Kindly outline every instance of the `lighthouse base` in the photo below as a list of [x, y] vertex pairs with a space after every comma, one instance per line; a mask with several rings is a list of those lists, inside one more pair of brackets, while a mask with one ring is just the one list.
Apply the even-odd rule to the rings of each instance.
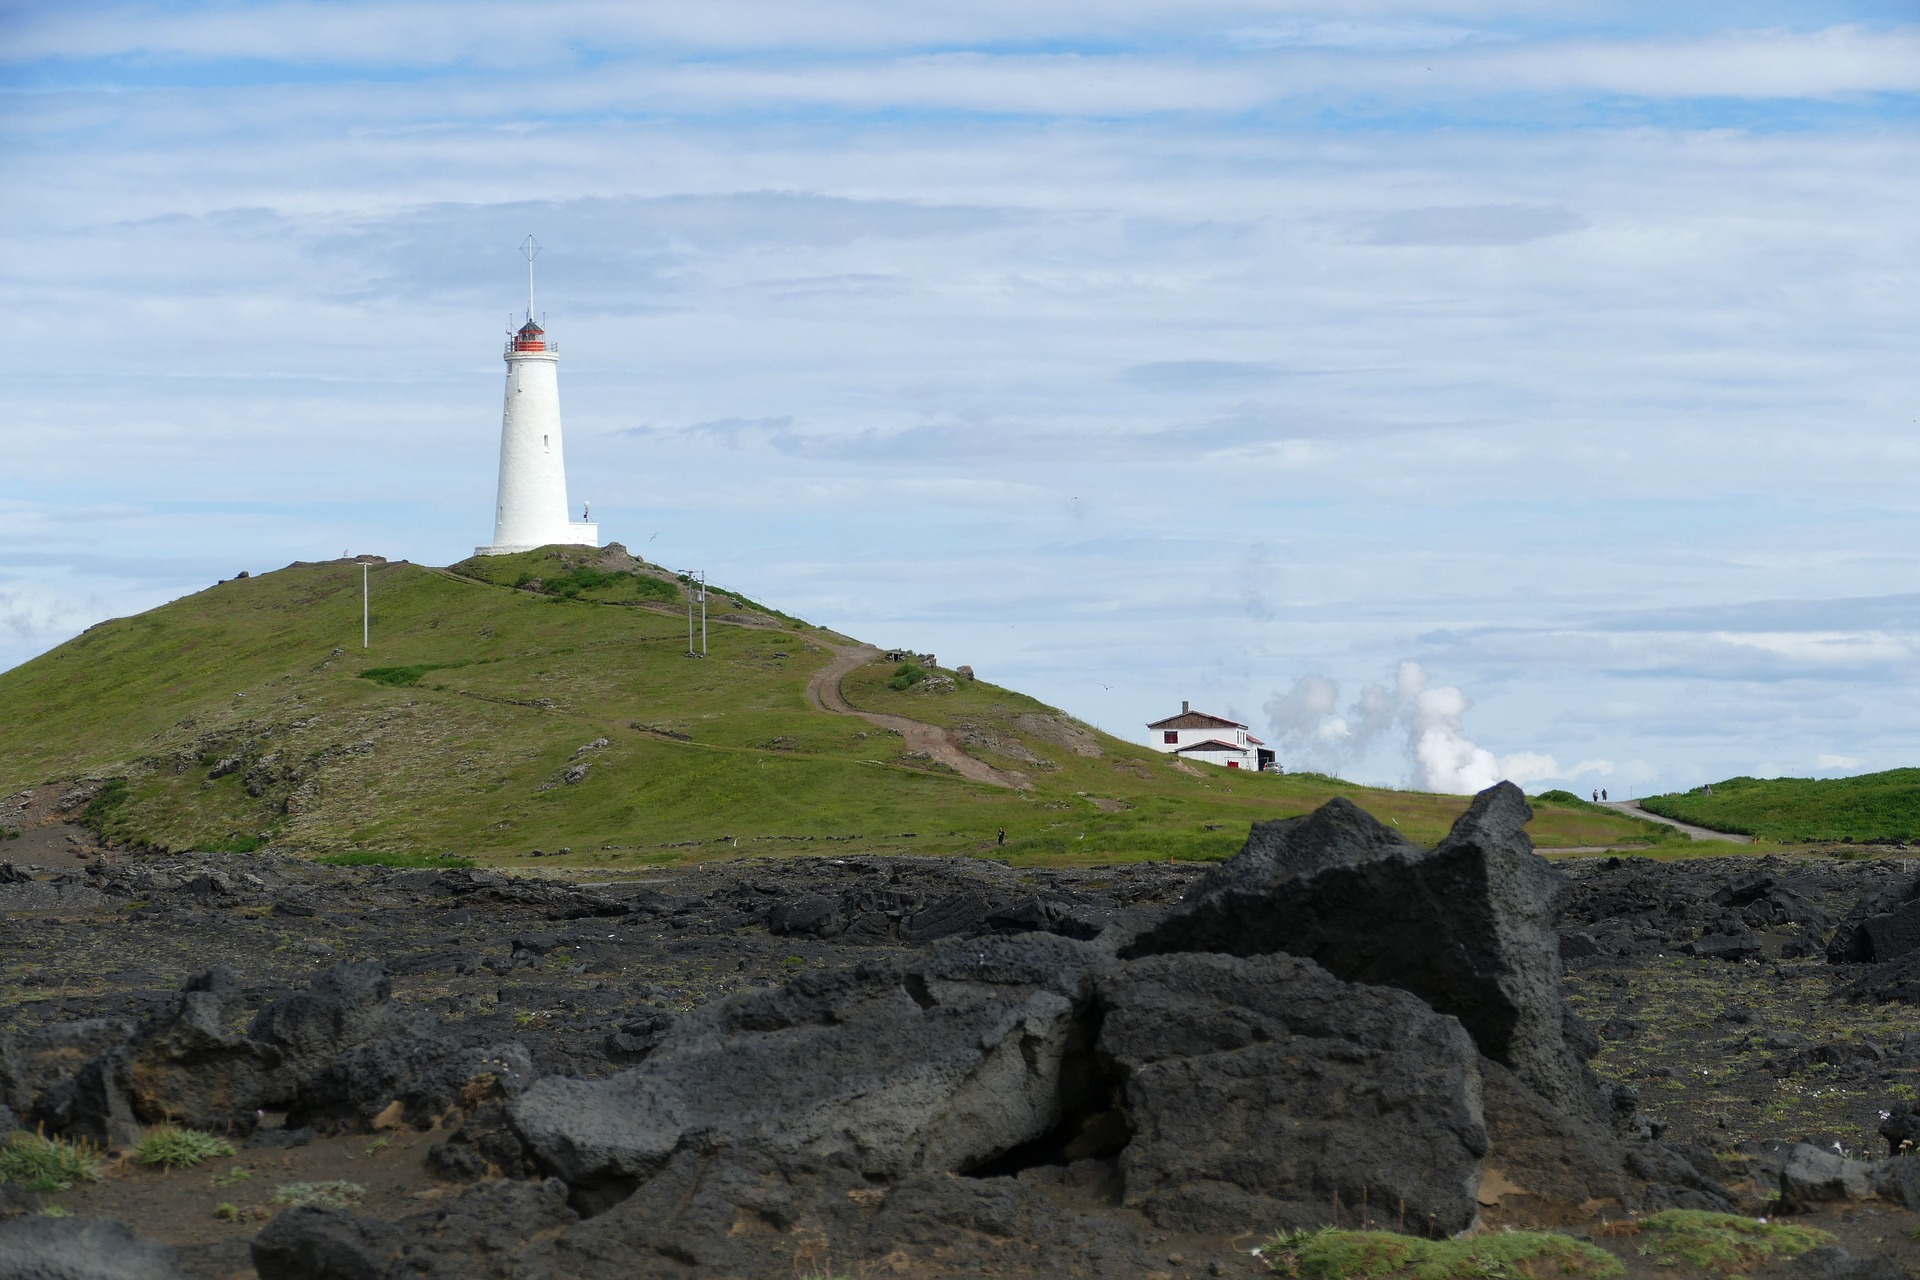
[[598, 523], [571, 522], [564, 527], [564, 531], [538, 542], [487, 545], [476, 547], [475, 555], [502, 555], [537, 550], [545, 546], [555, 545], [599, 547]]

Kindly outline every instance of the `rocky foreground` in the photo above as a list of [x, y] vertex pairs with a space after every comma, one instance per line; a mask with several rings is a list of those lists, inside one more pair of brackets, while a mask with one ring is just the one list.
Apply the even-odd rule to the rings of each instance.
[[1531, 851], [1522, 795], [1505, 784], [1482, 794], [1439, 847], [1423, 851], [1342, 800], [1303, 818], [1257, 826], [1240, 856], [1207, 870], [1156, 865], [1020, 874], [988, 861], [826, 858], [722, 864], [654, 881], [585, 886], [466, 870], [342, 870], [268, 859], [107, 857], [61, 872], [0, 869], [0, 942], [9, 1019], [0, 1052], [0, 1121], [121, 1151], [168, 1122], [229, 1137], [235, 1157], [166, 1174], [125, 1166], [101, 1183], [46, 1196], [0, 1186], [0, 1275], [27, 1277], [546, 1277], [1250, 1275], [1265, 1271], [1252, 1249], [1277, 1229], [1337, 1223], [1436, 1236], [1501, 1225], [1552, 1225], [1597, 1238], [1645, 1274], [1631, 1244], [1633, 1215], [1674, 1207], [1806, 1215], [1844, 1241], [1795, 1265], [1834, 1279], [1907, 1275], [1920, 1198], [1920, 1116], [1920, 894], [1906, 863], [1590, 860], [1565, 876]]

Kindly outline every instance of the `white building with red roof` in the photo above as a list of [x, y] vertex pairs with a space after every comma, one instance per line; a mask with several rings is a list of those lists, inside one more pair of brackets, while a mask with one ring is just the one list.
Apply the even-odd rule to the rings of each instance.
[[1195, 710], [1184, 700], [1179, 714], [1149, 724], [1149, 744], [1156, 749], [1189, 760], [1235, 769], [1264, 770], [1276, 765], [1275, 753], [1249, 732], [1248, 725]]

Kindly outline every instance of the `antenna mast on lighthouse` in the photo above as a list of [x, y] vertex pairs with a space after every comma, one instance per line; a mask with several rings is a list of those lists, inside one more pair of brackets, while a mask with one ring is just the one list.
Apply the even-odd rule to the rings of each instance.
[[527, 315], [529, 322], [534, 318], [534, 281], [533, 262], [541, 248], [531, 233], [520, 248], [528, 263], [528, 278], [529, 300]]

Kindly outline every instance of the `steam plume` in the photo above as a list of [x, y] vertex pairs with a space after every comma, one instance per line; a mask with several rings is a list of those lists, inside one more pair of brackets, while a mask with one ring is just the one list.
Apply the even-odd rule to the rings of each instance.
[[1339, 685], [1326, 675], [1301, 676], [1285, 694], [1276, 694], [1265, 705], [1271, 733], [1288, 761], [1338, 770], [1364, 757], [1375, 743], [1396, 731], [1404, 736], [1404, 748], [1413, 784], [1425, 790], [1465, 794], [1479, 791], [1505, 778], [1521, 785], [1561, 775], [1552, 756], [1523, 751], [1502, 758], [1473, 741], [1464, 731], [1464, 716], [1473, 703], [1457, 686], [1432, 686], [1421, 664], [1405, 660], [1397, 666], [1393, 683], [1367, 685], [1343, 715], [1339, 710]]

